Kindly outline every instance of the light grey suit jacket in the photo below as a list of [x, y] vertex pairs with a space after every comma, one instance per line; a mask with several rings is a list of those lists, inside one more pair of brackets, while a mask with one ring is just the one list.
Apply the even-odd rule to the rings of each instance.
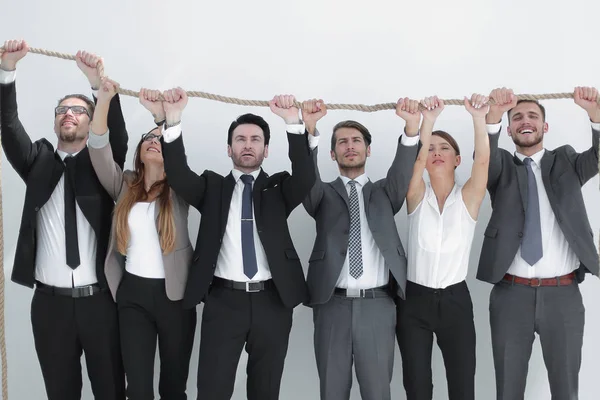
[[[341, 178], [328, 183], [322, 182], [317, 165], [317, 148], [312, 151], [317, 173], [317, 180], [309, 195], [303, 202], [305, 209], [316, 221], [317, 236], [309, 262], [307, 281], [310, 299], [307, 305], [311, 306], [326, 303], [332, 295], [341, 272], [347, 254], [350, 223], [348, 195]], [[375, 241], [384, 258], [385, 262], [391, 273], [390, 282], [393, 290], [401, 298], [405, 297], [407, 263], [405, 253], [397, 231], [394, 216], [402, 207], [407, 192], [419, 146], [403, 146], [398, 138], [398, 145], [395, 157], [386, 177], [374, 183], [369, 181], [362, 189], [367, 220]]]
[[[163, 254], [163, 263], [165, 271], [165, 279], [166, 293], [169, 299], [173, 301], [182, 300], [193, 252], [187, 229], [189, 205], [169, 188], [172, 201], [176, 235], [175, 250], [167, 254]], [[133, 171], [123, 171], [113, 160], [110, 144], [100, 147], [93, 148], [90, 141], [89, 150], [91, 161], [100, 182], [105, 189], [114, 200], [118, 202], [127, 192], [129, 184], [133, 178]], [[113, 216], [113, 221], [105, 265], [105, 273], [108, 284], [114, 299], [116, 300], [116, 294], [125, 269], [125, 256], [117, 251], [115, 230], [116, 226]], [[155, 209], [155, 219], [158, 223], [158, 213], [159, 209], [158, 205]]]

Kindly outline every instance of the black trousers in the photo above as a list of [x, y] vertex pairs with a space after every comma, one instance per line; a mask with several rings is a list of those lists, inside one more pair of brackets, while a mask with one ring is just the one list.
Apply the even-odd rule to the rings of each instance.
[[164, 279], [145, 278], [125, 272], [117, 293], [117, 299], [123, 360], [127, 379], [127, 397], [131, 400], [154, 400], [154, 388], [153, 384], [157, 337], [160, 359], [159, 395], [162, 400], [187, 400], [186, 388], [196, 323], [196, 309], [183, 309], [181, 301], [170, 301], [166, 295]]
[[36, 288], [31, 305], [31, 320], [36, 351], [43, 375], [48, 400], [81, 400], [82, 378], [80, 358], [84, 352], [93, 395], [96, 400], [125, 400], [125, 384], [119, 339], [117, 310], [109, 291], [104, 291], [88, 297], [75, 298], [44, 293]]
[[205, 304], [202, 319], [198, 375], [198, 400], [229, 400], [233, 394], [236, 371], [243, 346], [249, 355], [247, 367], [247, 400], [275, 400], [279, 398], [280, 385], [292, 322], [292, 309], [284, 307], [275, 288], [253, 293], [220, 287], [212, 287]]
[[473, 308], [469, 291], [464, 281], [443, 289], [433, 289], [408, 281], [407, 286], [406, 300], [399, 300], [397, 311], [397, 337], [402, 358], [404, 387], [407, 394], [407, 400], [431, 400], [433, 395], [432, 372], [431, 367], [433, 336], [435, 334], [445, 365], [449, 396], [449, 400], [474, 400], [474, 384], [476, 363], [475, 356], [476, 337], [473, 316]]

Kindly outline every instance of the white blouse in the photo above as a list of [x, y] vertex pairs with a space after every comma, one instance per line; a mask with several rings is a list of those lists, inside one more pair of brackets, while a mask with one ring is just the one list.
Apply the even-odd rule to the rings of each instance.
[[444, 288], [463, 281], [467, 276], [470, 253], [476, 222], [470, 215], [462, 197], [462, 186], [455, 184], [446, 201], [443, 210], [440, 214], [436, 196], [430, 183], [426, 183], [426, 191], [423, 199], [414, 211], [408, 215], [409, 234], [408, 239], [408, 270], [407, 279], [412, 282], [424, 286], [437, 289]]
[[155, 220], [155, 214], [156, 200], [150, 203], [144, 202], [139, 202], [134, 204], [129, 213], [128, 222], [130, 235], [129, 242], [127, 249], [126, 263], [125, 267], [128, 272], [135, 275], [148, 278], [165, 278], [164, 268], [161, 248]]

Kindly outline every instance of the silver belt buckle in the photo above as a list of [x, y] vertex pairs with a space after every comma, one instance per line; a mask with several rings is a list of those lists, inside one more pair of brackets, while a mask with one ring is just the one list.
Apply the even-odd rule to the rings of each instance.
[[77, 290], [72, 291], [72, 298], [77, 298], [91, 296], [93, 295], [93, 286], [91, 285], [88, 285], [84, 286], [72, 288]]
[[363, 290], [354, 288], [352, 289], [346, 289], [346, 296], [355, 298], [358, 297], [362, 297], [362, 291]]
[[260, 292], [262, 290], [258, 289], [251, 289], [250, 286], [251, 284], [260, 283], [260, 281], [247, 281], [246, 283], [245, 281], [246, 290], [244, 290], [248, 293]]

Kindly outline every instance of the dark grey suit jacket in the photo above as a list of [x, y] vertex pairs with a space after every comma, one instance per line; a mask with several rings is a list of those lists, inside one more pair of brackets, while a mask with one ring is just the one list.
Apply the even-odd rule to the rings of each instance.
[[[600, 140], [600, 131], [592, 130], [592, 147], [581, 153], [576, 152], [569, 144], [553, 150], [546, 150], [541, 161], [543, 181], [554, 215], [568, 243], [581, 262], [577, 273], [578, 281], [583, 281], [586, 272], [599, 276], [599, 259], [593, 239], [593, 235], [584, 204], [581, 188], [586, 182], [598, 173], [598, 148]], [[517, 157], [505, 150], [498, 148], [499, 134], [489, 134], [491, 157], [489, 167], [488, 189], [491, 199], [493, 211], [486, 230], [478, 268], [477, 279], [491, 283], [498, 283], [507, 272], [519, 248], [523, 234], [527, 193], [527, 174], [526, 167]]]
[[[312, 153], [318, 177], [310, 193], [303, 202], [305, 209], [316, 221], [317, 236], [309, 262], [307, 281], [310, 299], [307, 305], [311, 306], [326, 303], [332, 295], [341, 272], [346, 256], [350, 223], [348, 194], [340, 177], [329, 184], [321, 181], [317, 163], [317, 148]], [[375, 241], [391, 273], [390, 280], [400, 298], [405, 298], [406, 276], [406, 258], [393, 216], [403, 207], [419, 145], [407, 146], [401, 144], [399, 138], [396, 155], [386, 177], [374, 183], [368, 182], [362, 189], [367, 220]]]

